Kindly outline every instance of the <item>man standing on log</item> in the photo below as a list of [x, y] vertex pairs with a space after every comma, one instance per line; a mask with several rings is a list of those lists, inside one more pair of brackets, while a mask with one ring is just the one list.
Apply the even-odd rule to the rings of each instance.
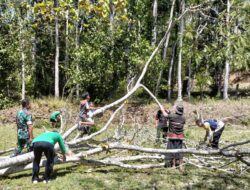
[[32, 116], [29, 110], [31, 109], [31, 104], [28, 99], [23, 99], [21, 102], [22, 106], [22, 109], [17, 112], [16, 120], [17, 128], [17, 148], [15, 151], [13, 156], [16, 156], [21, 153], [24, 147], [26, 146], [28, 151], [30, 151], [30, 144], [33, 138], [32, 120]]
[[66, 150], [63, 138], [62, 137], [58, 132], [54, 131], [52, 132], [46, 132], [35, 138], [32, 143], [33, 145], [34, 158], [33, 165], [32, 181], [35, 185], [38, 181], [39, 177], [38, 178], [39, 173], [41, 157], [42, 157], [42, 153], [44, 153], [47, 159], [46, 164], [44, 179], [44, 183], [48, 183], [50, 181], [52, 172], [53, 172], [53, 165], [54, 161], [55, 153], [54, 145], [58, 142], [63, 155], [63, 161], [67, 160], [66, 159], [66, 155], [65, 157]]
[[89, 104], [90, 98], [90, 94], [87, 92], [85, 92], [82, 96], [83, 100], [80, 103], [80, 110], [78, 124], [78, 129], [79, 131], [83, 131], [85, 134], [85, 132], [87, 133], [86, 127], [90, 127], [94, 125], [94, 121], [90, 118], [89, 119], [88, 113], [90, 109], [95, 109], [90, 105]]
[[[165, 117], [168, 119], [169, 123], [169, 127], [167, 135], [168, 140], [167, 149], [182, 149], [183, 145], [184, 135], [184, 131], [185, 117], [183, 116], [184, 112], [184, 109], [182, 105], [177, 105], [176, 108], [175, 113], [171, 113], [169, 114], [165, 111], [163, 107], [161, 109]], [[171, 165], [173, 167], [179, 166], [180, 171], [183, 171], [183, 154], [181, 153], [174, 153], [166, 155], [166, 161], [165, 166]]]

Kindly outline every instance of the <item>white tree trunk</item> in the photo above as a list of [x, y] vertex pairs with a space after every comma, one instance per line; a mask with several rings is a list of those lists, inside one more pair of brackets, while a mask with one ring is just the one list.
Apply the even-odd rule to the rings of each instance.
[[19, 23], [20, 30], [20, 34], [19, 39], [20, 37], [19, 44], [20, 51], [21, 67], [21, 71], [22, 87], [22, 93], [21, 95], [23, 100], [25, 97], [25, 61], [24, 46], [24, 41], [23, 37], [24, 39], [23, 32], [23, 22], [20, 18]]
[[[79, 23], [79, 0], [77, 0], [76, 11], [76, 16], [77, 18], [75, 24], [75, 30], [76, 34], [75, 39], [75, 43], [76, 51], [78, 51], [79, 47], [79, 31], [78, 27]], [[78, 82], [76, 85], [76, 96], [78, 100], [80, 96], [80, 86]], [[79, 59], [77, 56], [76, 70], [79, 75]]]
[[[55, 19], [55, 43], [56, 47], [55, 58], [55, 97], [59, 97], [59, 28], [58, 17], [56, 14]], [[56, 7], [58, 7], [58, 3], [57, 0], [55, 1]]]
[[224, 84], [223, 97], [224, 99], [228, 99], [228, 92], [229, 82], [230, 68], [230, 64], [229, 60], [230, 56], [230, 24], [229, 26], [230, 18], [230, 9], [231, 5], [230, 4], [230, 0], [227, 0], [227, 15], [226, 19], [227, 27], [227, 45], [226, 56], [225, 67]]
[[168, 79], [168, 100], [171, 100], [171, 92], [172, 78], [172, 74], [173, 68], [175, 57], [176, 44], [175, 42], [172, 48], [172, 54], [169, 68]]
[[152, 34], [152, 38], [151, 45], [154, 47], [156, 43], [157, 37], [157, 24], [158, 8], [158, 0], [154, 0], [153, 3], [153, 25]]
[[[181, 77], [182, 73], [182, 53], [183, 39], [184, 23], [184, 18], [182, 18], [180, 23], [179, 32], [179, 46], [178, 63], [178, 70], [177, 74], [178, 80], [178, 96], [177, 100], [180, 101], [182, 101], [182, 75]], [[181, 12], [182, 14], [185, 10], [185, 0], [182, 0], [180, 5], [181, 7]]]
[[21, 52], [21, 56], [22, 66], [22, 99], [26, 98], [25, 97], [25, 56], [22, 48]]
[[69, 62], [69, 58], [68, 51], [69, 46], [68, 42], [69, 30], [69, 10], [66, 10], [65, 15], [66, 22], [65, 31], [65, 36], [66, 34], [65, 41], [65, 68], [67, 69], [69, 65], [68, 66]]
[[109, 16], [110, 20], [110, 31], [111, 45], [110, 58], [112, 62], [113, 60], [113, 54], [114, 50], [113, 52], [114, 46], [114, 26], [115, 10], [115, 6], [113, 0], [109, 0], [109, 4], [110, 14]]

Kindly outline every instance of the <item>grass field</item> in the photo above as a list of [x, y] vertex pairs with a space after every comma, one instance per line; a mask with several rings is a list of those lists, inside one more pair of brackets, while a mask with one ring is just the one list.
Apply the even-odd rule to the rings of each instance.
[[[237, 173], [231, 174], [222, 171], [214, 170], [207, 168], [198, 168], [190, 165], [186, 165], [184, 174], [175, 169], [168, 168], [164, 168], [140, 170], [123, 169], [118, 167], [104, 166], [92, 167], [84, 165], [68, 164], [56, 165], [54, 175], [55, 179], [48, 184], [39, 183], [35, 184], [31, 184], [31, 171], [27, 171], [0, 178], [0, 189], [87, 189], [120, 189], [124, 190], [131, 189], [216, 189], [220, 190], [223, 189], [250, 189], [250, 169], [242, 174]], [[235, 124], [227, 126], [222, 136], [222, 145], [234, 142], [246, 140], [250, 138], [250, 127], [247, 119]], [[16, 140], [16, 129], [14, 124], [8, 123], [0, 126], [0, 133], [1, 137], [0, 150], [8, 149], [15, 146]], [[142, 139], [143, 145], [150, 147], [157, 147], [160, 145], [155, 145], [153, 137], [155, 132], [153, 125], [153, 120], [151, 117], [141, 125], [148, 130], [137, 137]], [[204, 131], [192, 125], [191, 120], [187, 125], [185, 132], [186, 138], [186, 142], [194, 146], [204, 137]], [[231, 115], [228, 111], [229, 109], [233, 110], [237, 102], [227, 103], [228, 109], [224, 110], [221, 117], [225, 117]], [[212, 117], [217, 110], [213, 107], [218, 106], [215, 102], [211, 101], [204, 104], [215, 112], [211, 112]], [[145, 116], [148, 114], [150, 109], [155, 109], [155, 105], [148, 105], [143, 108]], [[238, 103], [243, 105], [242, 112], [249, 106], [250, 100], [245, 100]], [[44, 130], [41, 128], [35, 128], [34, 131], [35, 136]], [[117, 120], [111, 127], [107, 134], [112, 133], [116, 125]], [[234, 168], [238, 168], [242, 165], [233, 163], [230, 167]], [[132, 123], [126, 123], [127, 130], [131, 129]], [[198, 102], [195, 107], [202, 106]], [[42, 175], [44, 171], [42, 167], [40, 174]], [[209, 113], [204, 112], [207, 117]], [[250, 111], [246, 109], [246, 114]], [[109, 136], [105, 134], [103, 137]], [[189, 104], [189, 109], [192, 109]], [[192, 110], [186, 110], [190, 112]], [[98, 122], [102, 122], [100, 119]]]

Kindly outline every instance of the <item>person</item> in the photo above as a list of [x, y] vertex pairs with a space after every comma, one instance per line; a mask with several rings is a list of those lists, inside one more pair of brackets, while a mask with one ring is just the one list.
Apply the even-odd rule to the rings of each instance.
[[[169, 123], [169, 127], [167, 135], [168, 141], [167, 145], [167, 149], [182, 149], [183, 147], [184, 133], [184, 127], [186, 120], [184, 116], [184, 107], [181, 105], [177, 105], [175, 109], [175, 113], [166, 112], [162, 106], [161, 110], [163, 113], [163, 114], [167, 119]], [[183, 154], [181, 153], [171, 153], [173, 154], [168, 154], [166, 157], [165, 163], [165, 167], [169, 166], [169, 165], [173, 167], [179, 166], [179, 170], [182, 171], [183, 171]]]
[[51, 113], [50, 117], [50, 121], [52, 125], [53, 128], [55, 128], [61, 125], [61, 111], [53, 111], [55, 112]]
[[210, 119], [204, 120], [200, 118], [196, 119], [196, 125], [206, 130], [206, 135], [205, 133], [204, 141], [202, 142], [206, 143], [208, 139], [208, 146], [211, 146], [211, 148], [218, 149], [219, 147], [219, 141], [221, 136], [223, 132], [225, 127], [225, 123], [222, 121], [221, 121], [214, 119]]
[[80, 110], [78, 122], [78, 130], [81, 131], [85, 132], [86, 130], [86, 126], [90, 127], [94, 125], [94, 121], [91, 118], [93, 114], [92, 113], [91, 117], [88, 116], [89, 112], [90, 111], [95, 108], [90, 106], [89, 102], [90, 98], [90, 94], [87, 92], [86, 92], [82, 95], [83, 99], [80, 103]]
[[[156, 135], [156, 142], [159, 142], [160, 140], [161, 134], [163, 133], [163, 139], [166, 135], [164, 133], [167, 133], [168, 131], [168, 129], [166, 117], [164, 117], [161, 110], [158, 110], [156, 115], [155, 118]], [[164, 111], [168, 112], [167, 110]]]
[[92, 123], [92, 125], [89, 125], [83, 126], [83, 133], [86, 134], [90, 134], [91, 132], [91, 128], [89, 127], [93, 127], [95, 123], [92, 117], [93, 117], [94, 109], [94, 103], [92, 102], [90, 102], [89, 105], [90, 106], [87, 112], [87, 114], [86, 121]]
[[32, 181], [33, 183], [37, 183], [39, 178], [38, 175], [39, 175], [40, 165], [41, 158], [43, 153], [45, 154], [47, 161], [46, 160], [46, 165], [44, 177], [44, 183], [48, 183], [50, 181], [52, 172], [53, 172], [53, 166], [55, 154], [54, 144], [59, 143], [60, 148], [63, 155], [63, 161], [67, 160], [65, 155], [67, 151], [62, 136], [56, 131], [52, 131], [54, 132], [46, 132], [42, 134], [37, 137], [32, 141], [34, 157], [33, 164]]
[[21, 101], [22, 109], [18, 111], [16, 116], [17, 134], [17, 149], [16, 147], [14, 154], [11, 156], [16, 156], [20, 154], [26, 145], [28, 152], [30, 151], [30, 145], [33, 138], [32, 118], [32, 115], [30, 111], [31, 107], [31, 103], [30, 103], [29, 99], [24, 99]]

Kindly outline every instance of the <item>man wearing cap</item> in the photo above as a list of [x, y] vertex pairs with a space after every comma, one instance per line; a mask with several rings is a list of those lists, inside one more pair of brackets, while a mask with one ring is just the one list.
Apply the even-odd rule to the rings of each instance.
[[[177, 105], [175, 109], [175, 113], [170, 113], [169, 115], [166, 111], [165, 113], [163, 106], [161, 109], [165, 117], [168, 119], [169, 123], [169, 127], [167, 135], [168, 140], [167, 149], [182, 149], [184, 137], [184, 131], [185, 117], [183, 116], [184, 110], [183, 106], [181, 105]], [[168, 154], [166, 157], [166, 166], [169, 165], [169, 161], [170, 161], [170, 165], [173, 167], [179, 166], [180, 171], [183, 171], [183, 165], [182, 167], [183, 161], [183, 154], [181, 153], [171, 153], [173, 154]]]

